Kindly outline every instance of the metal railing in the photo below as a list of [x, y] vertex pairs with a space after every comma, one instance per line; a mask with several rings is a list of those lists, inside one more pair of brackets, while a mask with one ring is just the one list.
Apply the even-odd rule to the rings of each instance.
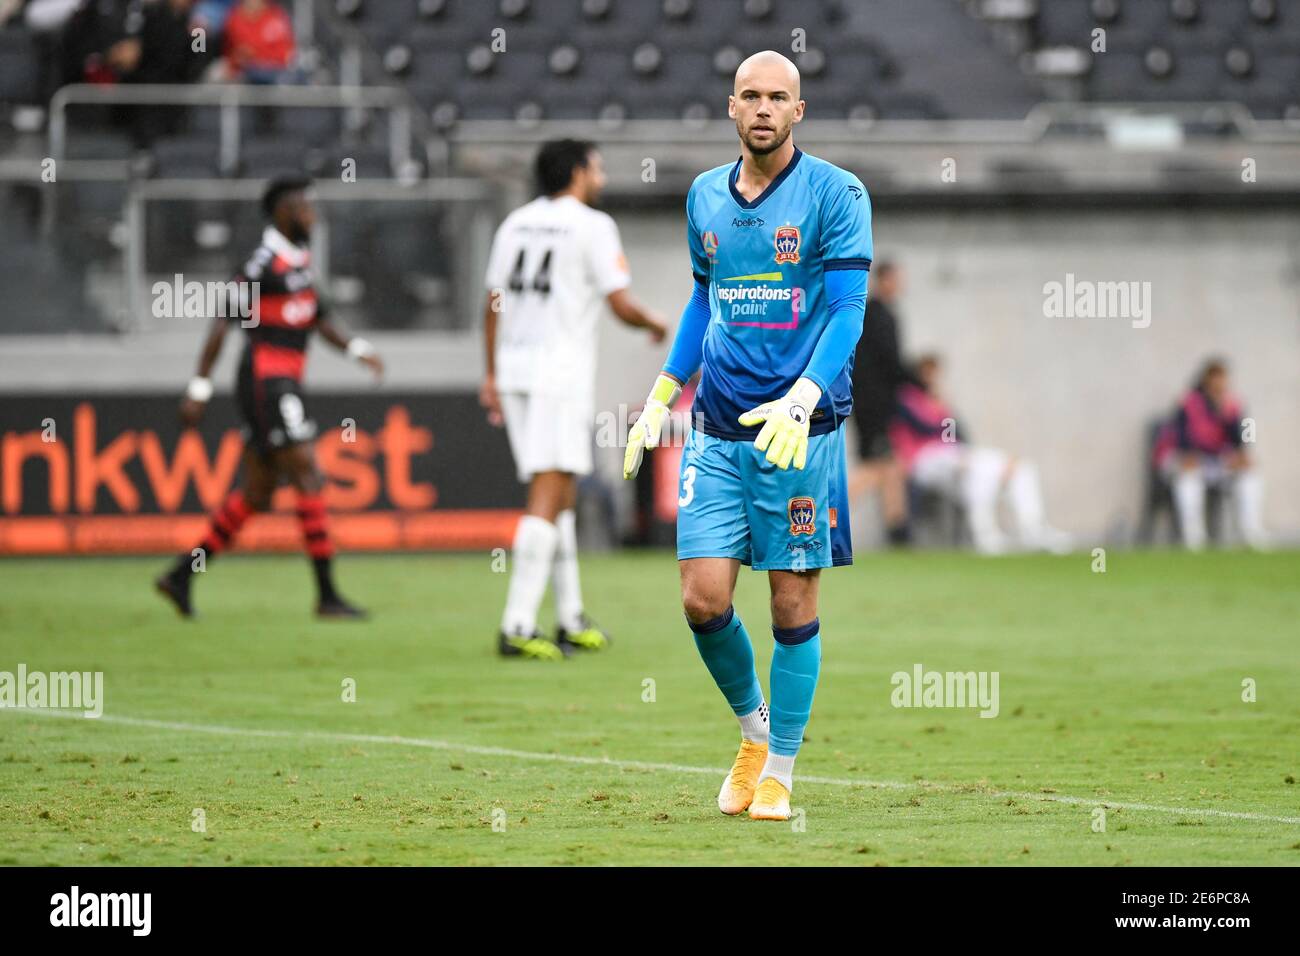
[[57, 162], [66, 158], [68, 138], [68, 107], [78, 105], [190, 106], [220, 109], [219, 144], [220, 169], [231, 174], [238, 168], [240, 141], [239, 111], [241, 107], [330, 108], [348, 111], [378, 109], [386, 111], [388, 118], [388, 142], [390, 166], [395, 174], [412, 159], [412, 121], [410, 100], [404, 90], [394, 87], [342, 86], [178, 85], [157, 84], [114, 85], [74, 84], [60, 88], [52, 97], [50, 106], [49, 139], [51, 155]]
[[[1166, 198], [1201, 194], [1249, 201], [1300, 200], [1300, 122], [1256, 119], [1242, 104], [1231, 102], [1040, 103], [1018, 120], [873, 120], [807, 119], [795, 129], [794, 138], [804, 150], [862, 174], [872, 192], [916, 199], [952, 195], [999, 197], [1024, 191], [1042, 197], [1100, 196]], [[447, 132], [448, 168], [495, 166], [525, 177], [527, 159], [543, 140], [573, 135], [599, 143], [611, 181], [606, 194], [641, 201], [684, 193], [696, 172], [736, 156], [736, 130], [731, 121], [637, 120], [616, 123], [559, 119], [525, 123], [508, 120], [464, 120]], [[1270, 171], [1259, 183], [1242, 181], [1240, 162], [1248, 155]], [[940, 165], [960, 161], [961, 180], [941, 178]], [[644, 163], [655, 161], [655, 175], [647, 181]]]
[[[797, 127], [798, 138], [812, 141], [870, 146], [925, 144], [962, 145], [992, 144], [1027, 145], [1038, 143], [1061, 126], [1088, 127], [1095, 134], [1109, 122], [1125, 116], [1167, 116], [1190, 127], [1212, 119], [1245, 141], [1300, 145], [1300, 122], [1258, 119], [1241, 103], [1226, 101], [1184, 102], [1047, 102], [1037, 103], [1022, 119], [845, 119], [809, 118]], [[562, 134], [579, 135], [605, 143], [661, 144], [679, 146], [702, 143], [735, 143], [735, 122], [730, 120], [643, 119], [608, 122], [593, 118], [589, 120], [462, 120], [447, 134], [453, 146], [510, 143], [538, 143]]]
[[[315, 181], [312, 190], [320, 203], [360, 202], [365, 203], [418, 203], [453, 205], [460, 210], [456, 221], [463, 226], [463, 242], [457, 243], [452, 267], [454, 272], [455, 310], [459, 315], [478, 316], [479, 277], [485, 273], [492, 231], [500, 214], [497, 191], [484, 179], [444, 178], [419, 180], [409, 185], [395, 180], [361, 180], [349, 183], [323, 179]], [[231, 201], [253, 203], [260, 199], [266, 186], [263, 179], [158, 179], [132, 181], [124, 205], [126, 244], [124, 252], [125, 316], [121, 331], [138, 330], [146, 313], [146, 289], [148, 282], [145, 254], [147, 239], [146, 203], [161, 201]], [[326, 215], [318, 220], [312, 241], [314, 270], [326, 283], [332, 271], [328, 253], [330, 222]], [[461, 336], [472, 334], [472, 328], [452, 333]]]

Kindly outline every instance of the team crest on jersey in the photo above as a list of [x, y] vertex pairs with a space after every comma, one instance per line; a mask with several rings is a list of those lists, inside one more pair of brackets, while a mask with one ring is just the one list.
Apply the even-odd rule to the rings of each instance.
[[713, 231], [706, 231], [701, 234], [701, 240], [703, 248], [707, 257], [711, 259], [715, 257], [718, 251], [719, 241], [717, 233]]
[[775, 258], [776, 263], [780, 264], [784, 263], [797, 264], [800, 260], [799, 252], [800, 234], [798, 227], [788, 225], [776, 228], [774, 242], [776, 251]]
[[810, 535], [815, 534], [815, 516], [816, 512], [814, 499], [810, 497], [794, 497], [788, 501], [788, 513], [790, 520], [790, 534], [795, 535], [805, 534]]

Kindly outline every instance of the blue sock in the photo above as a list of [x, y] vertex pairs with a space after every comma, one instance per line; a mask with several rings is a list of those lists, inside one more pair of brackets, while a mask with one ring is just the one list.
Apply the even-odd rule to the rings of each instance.
[[809, 719], [820, 668], [821, 648], [819, 633], [819, 620], [815, 618], [811, 623], [797, 628], [772, 628], [776, 641], [770, 674], [770, 754], [793, 758], [798, 753], [806, 725]]
[[689, 621], [700, 656], [737, 717], [753, 713], [762, 703], [762, 693], [755, 667], [752, 643], [743, 623], [731, 607], [718, 617], [698, 625]]

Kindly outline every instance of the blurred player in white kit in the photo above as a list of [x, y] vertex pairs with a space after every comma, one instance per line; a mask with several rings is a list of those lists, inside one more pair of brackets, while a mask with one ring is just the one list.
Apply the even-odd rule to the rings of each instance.
[[[610, 639], [585, 613], [577, 561], [575, 509], [578, 477], [592, 472], [597, 322], [606, 305], [627, 325], [647, 329], [656, 344], [667, 335], [663, 318], [631, 297], [629, 272], [614, 219], [593, 207], [606, 182], [601, 156], [593, 143], [565, 138], [543, 144], [535, 163], [540, 196], [508, 215], [495, 234], [486, 277], [487, 295], [484, 320], [487, 371], [479, 396], [493, 424], [504, 422], [520, 481], [529, 484], [526, 512], [518, 524], [513, 543], [511, 577], [497, 644], [502, 656], [558, 661], [575, 649], [601, 650]], [[549, 581], [553, 585], [557, 619], [555, 641], [541, 635], [536, 618]]]

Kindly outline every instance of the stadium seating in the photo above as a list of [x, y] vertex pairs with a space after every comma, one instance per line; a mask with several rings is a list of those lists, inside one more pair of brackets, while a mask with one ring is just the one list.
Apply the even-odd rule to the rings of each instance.
[[[908, 87], [909, 76], [874, 32], [855, 22], [840, 4], [726, 0], [705, 3], [688, 0], [563, 0], [543, 4], [525, 0], [473, 3], [434, 0], [417, 4], [347, 3], [338, 4], [369, 39], [393, 80], [404, 82], [441, 128], [455, 119], [720, 119], [724, 111], [716, 96], [705, 100], [700, 93], [729, 78], [745, 54], [761, 48], [790, 49], [794, 27], [804, 30], [807, 50], [795, 57], [804, 74], [805, 90], [821, 118], [844, 119], [867, 112], [874, 117], [938, 119], [948, 115], [935, 88]], [[1015, 107], [1021, 116], [1033, 100], [1031, 84], [1022, 80]], [[936, 27], [967, 25], [968, 17], [948, 8]], [[493, 41], [505, 43], [505, 56], [493, 51]], [[973, 49], [968, 59], [990, 52]]]
[[0, 104], [24, 104], [35, 103], [38, 99], [38, 81], [41, 74], [38, 50], [35, 41], [25, 30], [12, 28], [0, 29]]
[[[1093, 101], [1229, 101], [1242, 103], [1258, 118], [1300, 118], [1300, 4], [1278, 0], [1092, 0], [1085, 2], [1040, 2], [1032, 23], [1036, 49], [1077, 49], [1088, 54], [1078, 71], [1067, 65], [1065, 72], [1081, 72], [1080, 98]], [[1092, 53], [1093, 30], [1105, 30], [1105, 53]]]
[[[729, 76], [743, 55], [761, 47], [790, 48], [793, 29], [802, 30], [807, 49], [797, 55], [812, 120], [1017, 118], [1052, 95], [1095, 101], [1237, 101], [1262, 117], [1300, 116], [1300, 4], [1281, 0], [1063, 0], [1052, 2], [891, 0], [865, 5], [828, 0], [419, 0], [334, 0], [335, 18], [321, 17], [317, 33], [348, 29], [370, 46], [365, 82], [404, 85], [438, 132], [467, 120], [597, 119], [614, 124], [627, 120], [718, 120], [726, 115], [719, 97], [703, 95]], [[295, 159], [289, 153], [327, 151], [342, 133], [337, 110], [277, 110], [269, 119], [243, 111], [240, 133], [249, 155], [223, 174], [262, 169]], [[219, 111], [193, 108], [185, 128], [159, 142], [152, 168], [158, 175], [209, 175], [213, 170], [198, 142], [212, 143], [219, 135]], [[0, 32], [0, 101], [9, 106], [38, 101], [41, 54], [30, 33], [12, 23]], [[80, 107], [74, 131], [109, 127], [112, 114]], [[979, 20], [1000, 28], [1010, 23], [1023, 32], [1019, 56]], [[1091, 52], [1092, 30], [1106, 30], [1106, 53]], [[1045, 81], [1068, 74], [1075, 85], [1063, 87]], [[269, 142], [276, 137], [293, 141], [292, 149]]]
[[[789, 49], [798, 29], [807, 47], [797, 54], [810, 121], [845, 121], [852, 132], [864, 132], [874, 120], [1019, 119], [1045, 98], [1091, 101], [1226, 101], [1242, 103], [1258, 117], [1300, 117], [1300, 0], [818, 0], [331, 0], [318, 6], [313, 50], [317, 82], [336, 84], [348, 76], [340, 51], [356, 44], [363, 84], [405, 88], [416, 111], [414, 155], [422, 161], [421, 137], [455, 133], [468, 120], [517, 122], [525, 132], [545, 120], [596, 120], [608, 127], [639, 120], [699, 122], [726, 120], [725, 90], [740, 59], [759, 48]], [[159, 129], [133, 121], [151, 108], [79, 103], [68, 108], [66, 159], [119, 161], [132, 175], [158, 178], [263, 177], [295, 168], [326, 175], [353, 159], [360, 179], [391, 178], [385, 111], [306, 107], [243, 107], [238, 110], [238, 156], [222, 156], [223, 112], [214, 106], [173, 107]], [[16, 18], [0, 29], [0, 159], [39, 160], [49, 149], [37, 111], [55, 71], [56, 43], [39, 40]], [[82, 246], [59, 267], [74, 274], [69, 287], [79, 290], [87, 270], [115, 271], [121, 247], [107, 241], [118, 212], [98, 215]], [[1049, 191], [1061, 186], [1061, 172], [1036, 160], [994, 159], [990, 181]], [[665, 192], [690, 182], [692, 167], [664, 159], [658, 173]], [[855, 166], [878, 189], [897, 179], [898, 169], [887, 162], [869, 171]], [[119, 196], [124, 182], [86, 182], [88, 198]], [[1170, 179], [1185, 184], [1212, 179], [1213, 172], [1170, 167]], [[427, 293], [436, 283], [423, 282], [422, 308], [447, 309], [446, 303]], [[1092, 30], [1106, 29], [1107, 53], [1091, 52]], [[83, 310], [84, 325], [103, 327], [111, 322]], [[192, 235], [163, 235], [163, 243], [190, 243]], [[28, 273], [39, 277], [53, 265], [35, 261]], [[365, 284], [374, 291], [387, 284], [372, 274]], [[416, 304], [406, 291], [397, 291], [404, 308]]]

